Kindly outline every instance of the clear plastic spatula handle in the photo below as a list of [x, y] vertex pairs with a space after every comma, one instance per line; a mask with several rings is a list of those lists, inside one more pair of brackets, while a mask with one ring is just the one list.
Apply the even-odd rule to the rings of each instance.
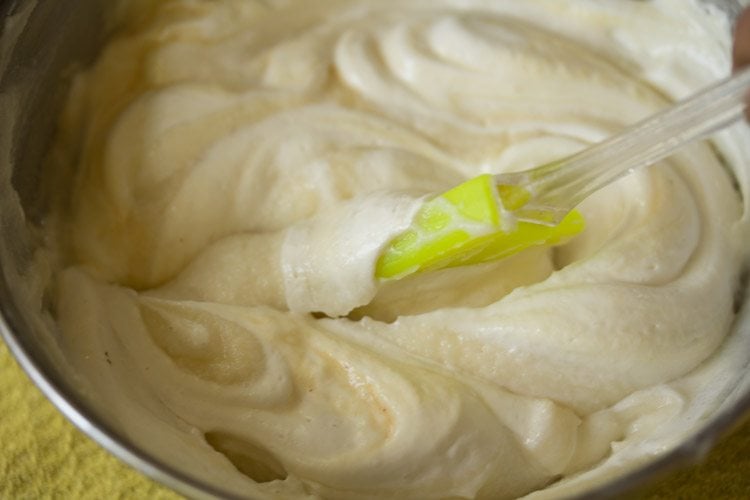
[[557, 224], [569, 211], [594, 192], [638, 168], [650, 165], [668, 156], [687, 143], [704, 138], [739, 120], [744, 116], [750, 85], [750, 67], [739, 72], [683, 100], [668, 108], [629, 127], [625, 131], [567, 158], [522, 172], [496, 175], [497, 184], [523, 187], [531, 198], [522, 206], [511, 213], [518, 220], [549, 225]]

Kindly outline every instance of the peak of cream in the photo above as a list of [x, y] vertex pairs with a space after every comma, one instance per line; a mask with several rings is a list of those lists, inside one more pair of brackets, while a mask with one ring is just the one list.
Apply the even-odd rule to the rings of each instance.
[[386, 245], [396, 236], [407, 229], [421, 203], [417, 200], [384, 195], [370, 196], [324, 210], [311, 221], [293, 226], [287, 233], [281, 251], [281, 256], [286, 304], [292, 312], [321, 312], [333, 317], [344, 316], [357, 307], [369, 304], [377, 293], [378, 283], [375, 277], [375, 263]]
[[139, 443], [178, 468], [238, 495], [341, 498], [500, 498], [570, 492], [607, 478], [672, 446], [715, 409], [742, 363], [750, 339], [728, 335], [742, 261], [747, 209], [722, 161], [733, 166], [743, 194], [747, 192], [750, 139], [745, 129], [733, 129], [716, 140], [724, 159], [708, 144], [697, 144], [657, 168], [637, 173], [592, 196], [580, 207], [589, 225], [584, 233], [559, 250], [536, 248], [500, 262], [438, 272], [384, 284], [376, 283], [373, 270], [380, 250], [410, 223], [421, 198], [481, 173], [524, 169], [574, 152], [658, 109], [666, 102], [723, 76], [730, 69], [727, 19], [693, 1], [659, 0], [649, 2], [436, 0], [212, 1], [166, 0], [162, 2], [121, 2], [121, 26], [91, 68], [76, 77], [52, 159], [77, 168], [69, 200], [59, 206], [54, 227], [68, 266], [59, 272], [57, 306], [64, 344], [92, 395], [108, 402], [113, 418]]

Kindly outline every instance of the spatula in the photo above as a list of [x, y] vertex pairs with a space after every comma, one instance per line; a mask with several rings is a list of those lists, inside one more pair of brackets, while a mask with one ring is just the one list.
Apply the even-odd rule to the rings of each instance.
[[569, 157], [528, 170], [497, 175], [483, 174], [438, 195], [427, 199], [418, 211], [410, 227], [391, 241], [380, 256], [376, 268], [376, 277], [386, 280], [399, 279], [414, 273], [482, 263], [510, 256], [532, 246], [560, 244], [583, 230], [586, 222], [575, 207], [591, 194], [639, 168], [648, 166], [668, 156], [687, 143], [704, 138], [739, 120], [744, 116], [750, 83], [750, 68], [741, 71], [628, 128], [622, 132]]

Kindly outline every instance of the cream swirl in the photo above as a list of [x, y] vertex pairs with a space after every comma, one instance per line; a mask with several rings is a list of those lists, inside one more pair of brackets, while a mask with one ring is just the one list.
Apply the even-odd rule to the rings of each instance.
[[[421, 198], [479, 173], [518, 170], [576, 151], [665, 104], [671, 91], [680, 94], [726, 71], [727, 35], [718, 36], [720, 22], [691, 1], [674, 15], [673, 1], [563, 4], [554, 1], [500, 2], [478, 0], [271, 2], [172, 0], [124, 8], [120, 30], [91, 69], [77, 77], [55, 156], [78, 167], [70, 201], [59, 213], [70, 266], [59, 274], [59, 314], [66, 344], [98, 397], [111, 399], [129, 432], [151, 427], [161, 447], [192, 451], [172, 458], [196, 475], [215, 474], [230, 491], [246, 494], [318, 495], [329, 498], [515, 497], [604, 461], [616, 440], [635, 447], [648, 438], [633, 429], [672, 423], [694, 397], [671, 386], [711, 358], [728, 332], [741, 261], [739, 228], [743, 205], [714, 148], [697, 144], [656, 168], [632, 175], [587, 200], [581, 208], [589, 224], [585, 233], [561, 249], [533, 249], [504, 261], [379, 284], [372, 273], [379, 252], [412, 218]], [[682, 43], [684, 18], [705, 38], [693, 52], [674, 50], [661, 68], [694, 66], [695, 77], [676, 88], [655, 72], [647, 53], [628, 38], [644, 15], [664, 25], [666, 35], [656, 41], [666, 52]], [[747, 159], [746, 132], [734, 131], [728, 142], [735, 158]]]

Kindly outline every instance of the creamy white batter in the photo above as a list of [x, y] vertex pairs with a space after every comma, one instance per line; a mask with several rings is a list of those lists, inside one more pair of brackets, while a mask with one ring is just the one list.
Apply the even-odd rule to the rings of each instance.
[[[481, 173], [518, 170], [566, 155], [599, 140], [729, 71], [729, 26], [718, 13], [690, 2], [432, 0], [428, 1], [172, 0], [123, 3], [121, 26], [94, 66], [76, 79], [55, 151], [55, 161], [75, 166], [77, 173], [57, 228], [69, 266], [59, 274], [57, 308], [66, 348], [77, 364], [93, 398], [108, 401], [113, 419], [178, 465], [233, 492], [351, 498], [516, 497], [564, 479], [551, 494], [597, 481], [669, 448], [714, 409], [740, 362], [726, 347], [741, 264], [747, 210], [714, 148], [696, 144], [655, 168], [629, 176], [583, 203], [588, 230], [562, 249], [535, 248], [502, 262], [449, 270], [383, 284], [373, 278], [378, 252], [409, 223], [423, 195], [439, 192]], [[718, 141], [745, 191], [748, 133], [736, 128]]]

